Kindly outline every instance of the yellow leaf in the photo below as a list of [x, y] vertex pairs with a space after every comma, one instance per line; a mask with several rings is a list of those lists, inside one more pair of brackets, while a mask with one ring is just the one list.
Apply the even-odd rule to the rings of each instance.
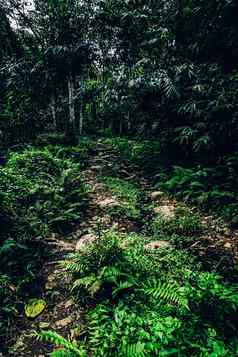
[[24, 309], [26, 317], [30, 318], [34, 318], [38, 316], [42, 313], [46, 306], [46, 302], [42, 299], [41, 299], [33, 298], [35, 299], [30, 299], [26, 305], [25, 305]]

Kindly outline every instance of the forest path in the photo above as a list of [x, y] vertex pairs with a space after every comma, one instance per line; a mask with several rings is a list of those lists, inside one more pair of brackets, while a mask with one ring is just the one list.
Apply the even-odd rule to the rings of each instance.
[[[84, 244], [88, 244], [97, 237], [100, 231], [110, 229], [114, 229], [120, 232], [127, 233], [137, 230], [135, 223], [124, 217], [120, 217], [116, 219], [108, 214], [108, 208], [113, 207], [118, 204], [118, 199], [108, 190], [102, 182], [98, 180], [98, 176], [115, 174], [115, 170], [130, 178], [134, 178], [137, 175], [132, 170], [123, 163], [119, 163], [119, 157], [111, 150], [104, 145], [97, 143], [95, 149], [95, 155], [90, 157], [87, 169], [83, 171], [82, 175], [89, 189], [89, 199], [87, 211], [81, 224], [77, 226], [74, 231], [67, 236], [59, 234], [51, 234], [45, 241], [46, 249], [49, 253], [47, 259], [38, 275], [36, 286], [33, 286], [31, 292], [32, 298], [38, 297], [44, 300], [47, 304], [45, 310], [35, 319], [27, 319], [23, 312], [17, 319], [17, 332], [12, 330], [12, 339], [14, 342], [10, 350], [10, 356], [39, 357], [46, 356], [53, 349], [46, 344], [38, 341], [31, 335], [35, 332], [43, 329], [56, 331], [63, 336], [72, 339], [77, 335], [78, 327], [80, 323], [81, 314], [71, 297], [70, 291], [68, 289], [69, 282], [67, 276], [59, 265], [59, 262], [64, 259], [66, 255], [74, 252]], [[149, 184], [141, 176], [140, 179], [141, 190], [148, 190]], [[15, 335], [19, 336], [15, 341]]]
[[[22, 313], [17, 322], [18, 338], [11, 350], [10, 356], [43, 357], [53, 349], [48, 345], [37, 341], [35, 337], [31, 334], [42, 329], [53, 330], [72, 341], [79, 333], [79, 327], [82, 323], [82, 313], [75, 304], [68, 289], [69, 284], [68, 277], [59, 265], [59, 261], [63, 260], [66, 255], [80, 249], [83, 245], [88, 244], [97, 238], [103, 230], [113, 229], [121, 233], [128, 233], [135, 232], [150, 235], [150, 227], [153, 217], [158, 213], [168, 220], [172, 219], [178, 203], [162, 192], [154, 190], [152, 185], [144, 177], [142, 171], [122, 159], [115, 150], [99, 141], [95, 145], [95, 155], [90, 157], [87, 169], [82, 172], [85, 181], [89, 188], [89, 202], [86, 214], [81, 224], [68, 236], [52, 234], [46, 241], [46, 246], [49, 251], [49, 255], [39, 274], [39, 286], [33, 287], [32, 292], [33, 297], [39, 297], [45, 300], [47, 305], [43, 313], [33, 320], [27, 319]], [[210, 229], [205, 236], [201, 236], [186, 249], [201, 256], [201, 258], [218, 254], [217, 265], [226, 264], [233, 255], [234, 243], [237, 237], [236, 233], [230, 231], [226, 225], [219, 225], [209, 216], [202, 216], [203, 224]], [[120, 198], [107, 187], [103, 179], [115, 177], [122, 181], [134, 185], [139, 193], [137, 205], [138, 217], [131, 218], [117, 210], [121, 206]], [[161, 240], [157, 241], [152, 239], [150, 249], [156, 249], [169, 243]], [[221, 262], [219, 254], [220, 249], [223, 257]]]

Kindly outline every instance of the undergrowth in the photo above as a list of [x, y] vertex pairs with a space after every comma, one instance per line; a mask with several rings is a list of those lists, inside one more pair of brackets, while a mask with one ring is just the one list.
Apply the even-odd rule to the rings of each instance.
[[202, 357], [209, 356], [218, 357], [227, 356], [231, 357], [237, 355], [237, 339], [236, 335], [238, 306], [237, 286], [224, 282], [218, 275], [202, 271], [196, 260], [182, 251], [177, 251], [172, 248], [148, 250], [145, 246], [149, 239], [135, 234], [119, 236], [113, 230], [103, 234], [100, 239], [67, 258], [62, 265], [71, 278], [70, 288], [80, 306], [86, 307], [84, 332], [77, 342], [80, 353], [75, 352], [66, 344], [52, 337], [52, 332], [44, 331], [38, 335], [45, 340], [63, 346], [64, 356], [122, 356], [185, 356]]
[[113, 137], [115, 138], [106, 138], [102, 140], [105, 145], [115, 151], [118, 156], [123, 160], [143, 170], [145, 176], [149, 178], [155, 186], [173, 194], [177, 198], [189, 203], [196, 204], [201, 208], [221, 216], [226, 220], [234, 225], [238, 225], [238, 188], [237, 184], [238, 180], [238, 166], [236, 153], [225, 157], [221, 160], [209, 166], [200, 165], [187, 167], [179, 166], [178, 165], [171, 167], [171, 165], [175, 165], [176, 160], [169, 161], [169, 156], [162, 152], [160, 142], [151, 140], [129, 140], [126, 138]]
[[238, 206], [237, 165], [237, 159], [229, 157], [223, 166], [222, 165], [208, 168], [199, 166], [191, 168], [186, 168], [178, 166], [175, 166], [172, 171], [167, 177], [163, 176], [161, 180], [157, 183], [157, 186], [171, 193], [176, 197], [190, 203], [194, 203], [203, 209], [216, 213], [235, 225], [238, 225]]
[[100, 141], [113, 151], [114, 151], [120, 160], [124, 161], [139, 167], [143, 168], [148, 175], [154, 172], [156, 168], [160, 167], [160, 159], [161, 147], [160, 142], [151, 140], [130, 140], [125, 137], [114, 137], [110, 138], [105, 138]]
[[21, 152], [13, 152], [9, 155], [5, 164], [0, 169], [0, 260], [0, 333], [2, 340], [7, 333], [8, 322], [17, 312], [31, 283], [32, 283], [41, 264], [44, 253], [43, 238], [52, 231], [64, 232], [72, 229], [73, 224], [80, 221], [87, 204], [87, 190], [81, 178], [81, 163], [69, 157], [68, 148], [64, 151], [63, 147], [45, 147], [41, 148], [29, 147]]
[[188, 246], [197, 239], [197, 237], [203, 233], [205, 233], [207, 229], [202, 224], [198, 215], [193, 212], [182, 206], [176, 208], [172, 217], [168, 219], [161, 214], [156, 214], [152, 222], [152, 230], [155, 238], [162, 237], [162, 239], [167, 239], [173, 243], [178, 248], [184, 248]]
[[120, 217], [126, 216], [129, 218], [139, 218], [140, 212], [138, 206], [138, 202], [140, 194], [135, 184], [128, 182], [128, 181], [113, 177], [101, 177], [101, 180], [110, 191], [118, 200], [118, 204], [108, 208], [109, 213], [113, 216], [122, 216]]

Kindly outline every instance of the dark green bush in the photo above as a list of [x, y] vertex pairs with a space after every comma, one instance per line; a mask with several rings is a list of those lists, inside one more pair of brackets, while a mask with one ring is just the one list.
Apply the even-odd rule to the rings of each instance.
[[157, 186], [169, 192], [173, 193], [176, 197], [185, 201], [194, 203], [203, 208], [218, 213], [235, 225], [238, 223], [237, 217], [238, 207], [238, 188], [237, 181], [238, 177], [236, 164], [229, 158], [226, 165], [222, 165], [212, 168], [207, 168], [199, 166], [192, 168], [187, 168], [176, 166], [173, 169], [170, 175], [163, 181], [158, 183]]
[[154, 172], [156, 168], [159, 164], [159, 158], [161, 146], [159, 141], [151, 140], [152, 141], [146, 140], [140, 140], [136, 141], [125, 137], [111, 137], [102, 140], [101, 142], [113, 150], [114, 150], [117, 155], [123, 160], [128, 161], [145, 169], [149, 173]]
[[82, 209], [85, 205], [86, 191], [80, 176], [81, 168], [79, 164], [74, 163], [68, 159], [61, 159], [56, 157], [47, 149], [40, 150], [32, 148], [19, 154], [15, 153], [11, 154], [7, 163], [1, 170], [0, 184], [3, 195], [2, 205], [13, 214], [24, 219], [28, 223], [31, 228], [36, 230], [39, 235], [46, 232], [49, 227], [62, 228], [61, 225], [68, 224], [80, 218]]
[[[0, 314], [3, 322], [16, 310], [14, 306], [25, 286], [34, 279], [37, 268], [44, 253], [43, 238], [51, 231], [65, 231], [71, 229], [74, 223], [80, 222], [87, 200], [87, 191], [81, 177], [81, 166], [69, 159], [63, 159], [59, 158], [46, 148], [40, 149], [29, 147], [20, 153], [14, 152], [10, 154], [5, 165], [0, 170], [0, 222], [1, 226], [0, 233], [0, 268], [1, 302]], [[5, 334], [2, 327], [0, 334]]]

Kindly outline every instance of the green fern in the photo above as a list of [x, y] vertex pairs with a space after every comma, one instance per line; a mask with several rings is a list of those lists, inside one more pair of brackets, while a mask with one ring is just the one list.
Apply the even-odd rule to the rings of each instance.
[[134, 285], [134, 280], [133, 282], [131, 281], [127, 281], [125, 282], [120, 282], [118, 283], [116, 288], [114, 289], [113, 290], [113, 294], [112, 292], [113, 297], [115, 297], [121, 292], [129, 289], [133, 287]]
[[71, 289], [72, 291], [77, 292], [82, 288], [86, 290], [92, 297], [100, 290], [104, 283], [108, 283], [117, 286], [117, 288], [113, 290], [113, 295], [124, 289], [130, 288], [133, 284], [126, 282], [117, 281], [124, 277], [128, 277], [128, 275], [121, 272], [117, 267], [113, 266], [105, 266], [98, 271], [97, 274], [93, 274], [79, 278], [75, 280]]
[[154, 280], [147, 285], [146, 284], [142, 290], [146, 295], [151, 296], [156, 299], [160, 299], [170, 304], [177, 305], [181, 307], [186, 307], [184, 308], [189, 309], [188, 302], [187, 298], [184, 295], [183, 289], [179, 286], [178, 286], [176, 282], [162, 282]]
[[86, 289], [86, 291], [88, 291], [92, 297], [99, 291], [101, 287], [103, 282], [100, 280], [94, 275], [89, 275], [91, 276], [88, 276], [75, 280], [71, 289], [73, 291], [77, 291], [82, 288]]
[[146, 356], [145, 345], [144, 343], [139, 342], [135, 344], [122, 346], [121, 350], [118, 355], [118, 356], [129, 357], [144, 357]]
[[128, 275], [123, 273], [120, 268], [119, 268], [115, 266], [106, 266], [101, 269], [100, 268], [99, 274], [98, 274], [100, 278], [107, 282], [116, 283], [119, 278], [120, 277], [124, 276], [127, 277]]
[[78, 273], [85, 271], [87, 269], [86, 264], [82, 261], [81, 256], [76, 253], [77, 254], [71, 254], [70, 257], [69, 255], [65, 261], [61, 261], [59, 264], [60, 267], [64, 269], [67, 273], [71, 274]]
[[67, 351], [64, 349], [60, 349], [56, 350], [51, 353], [50, 352], [50, 357], [74, 357], [75, 355], [74, 353]]
[[[74, 356], [85, 357], [86, 355], [85, 351], [84, 351], [83, 347], [79, 347], [75, 344], [67, 340], [55, 332], [53, 331], [40, 331], [42, 332], [36, 334], [37, 339], [41, 341], [50, 343], [58, 347], [59, 346], [64, 348], [60, 350], [59, 349], [60, 356], [63, 356], [62, 354], [65, 349], [65, 353], [68, 352], [74, 355]], [[64, 356], [71, 356], [70, 355], [70, 354], [66, 355]], [[53, 356], [56, 357], [60, 357], [56, 355], [55, 355]]]

